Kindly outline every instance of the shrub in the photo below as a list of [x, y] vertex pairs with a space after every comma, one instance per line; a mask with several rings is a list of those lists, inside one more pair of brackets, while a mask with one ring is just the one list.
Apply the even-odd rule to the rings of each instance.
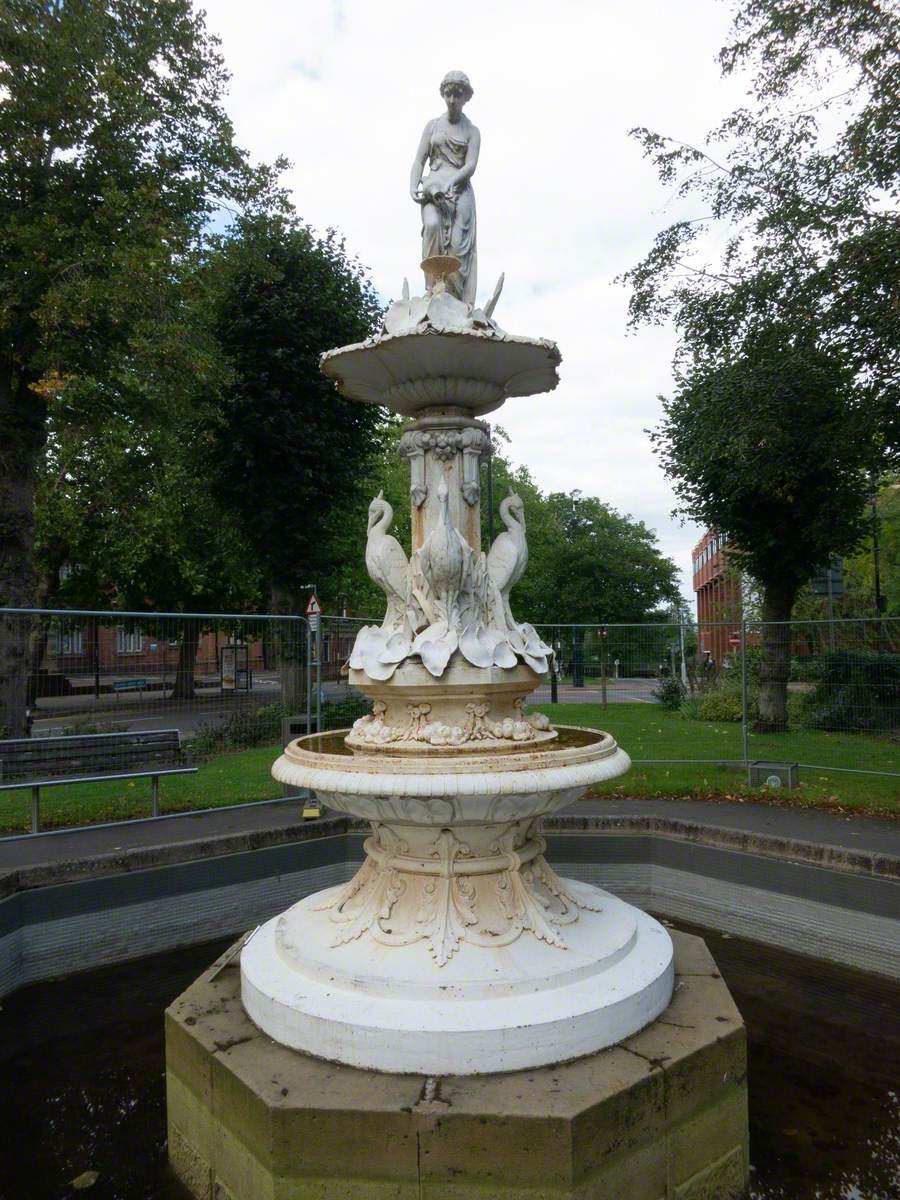
[[279, 740], [282, 720], [290, 714], [287, 707], [279, 703], [274, 703], [257, 707], [245, 706], [235, 709], [222, 723], [206, 722], [199, 724], [186, 745], [194, 755], [207, 755], [223, 749], [249, 748], [262, 744]]
[[700, 707], [703, 697], [697, 694], [686, 696], [681, 705], [679, 711], [681, 716], [686, 719], [697, 720], [701, 719], [700, 712]]
[[652, 694], [663, 707], [671, 711], [676, 711], [681, 707], [686, 695], [686, 688], [679, 678], [670, 675], [660, 678]]
[[79, 736], [127, 732], [131, 726], [126, 722], [96, 720], [92, 718], [76, 718], [69, 724], [60, 728], [60, 736]]
[[322, 730], [349, 728], [359, 718], [370, 710], [370, 706], [367, 701], [359, 697], [350, 697], [327, 704], [322, 708]]
[[702, 720], [712, 721], [740, 722], [742, 718], [742, 706], [740, 693], [730, 689], [723, 689], [710, 690], [700, 700], [697, 713]]
[[838, 651], [819, 658], [814, 689], [802, 697], [801, 710], [803, 721], [811, 727], [830, 731], [895, 732], [900, 729], [900, 654], [883, 654], [867, 651]]

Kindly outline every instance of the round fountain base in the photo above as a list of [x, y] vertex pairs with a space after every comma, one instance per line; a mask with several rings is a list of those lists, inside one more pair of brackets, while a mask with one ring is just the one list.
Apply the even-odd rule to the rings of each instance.
[[[383, 920], [384, 941], [364, 934], [337, 946], [333, 906], [344, 889], [337, 888], [309, 897], [260, 928], [241, 953], [242, 1003], [255, 1024], [280, 1043], [327, 1060], [387, 1072], [464, 1075], [512, 1071], [580, 1057], [620, 1041], [652, 1022], [668, 1005], [673, 987], [673, 947], [667, 930], [643, 912], [590, 885], [561, 880], [574, 918], [554, 944], [526, 932], [509, 941], [509, 928], [487, 916], [488, 931], [478, 936], [471, 928], [449, 956], [430, 954], [422, 940], [394, 944], [390, 918]], [[420, 908], [420, 926], [427, 917]]]

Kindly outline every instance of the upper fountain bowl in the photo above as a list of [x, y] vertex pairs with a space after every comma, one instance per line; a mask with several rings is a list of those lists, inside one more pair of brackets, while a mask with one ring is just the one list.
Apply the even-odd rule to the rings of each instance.
[[382, 405], [402, 415], [414, 416], [426, 409], [451, 406], [476, 417], [499, 408], [508, 397], [533, 395], [554, 389], [560, 381], [556, 370], [562, 358], [554, 341], [518, 337], [505, 333], [482, 309], [472, 308], [446, 291], [395, 301], [386, 314], [382, 332], [365, 342], [331, 350], [321, 357], [321, 369], [348, 399]]
[[330, 809], [376, 822], [395, 821], [417, 825], [492, 824], [533, 819], [575, 802], [590, 786], [622, 775], [630, 768], [630, 758], [608, 733], [575, 727], [557, 727], [558, 740], [523, 750], [500, 752], [487, 748], [456, 756], [430, 756], [410, 752], [388, 760], [376, 750], [359, 751], [346, 746], [347, 730], [303, 737], [292, 741], [272, 767], [272, 777], [283, 783], [313, 790]]

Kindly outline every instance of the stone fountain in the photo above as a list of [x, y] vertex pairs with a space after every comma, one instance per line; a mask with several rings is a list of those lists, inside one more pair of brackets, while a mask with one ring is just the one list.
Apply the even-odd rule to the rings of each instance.
[[[426, 126], [411, 178], [411, 195], [422, 208], [424, 295], [402, 294], [370, 340], [324, 354], [321, 367], [348, 399], [383, 406], [408, 418], [399, 447], [410, 468], [411, 553], [391, 535], [392, 508], [380, 494], [369, 506], [366, 567], [387, 598], [383, 622], [361, 628], [348, 663], [350, 683], [371, 700], [371, 712], [340, 734], [299, 738], [272, 767], [276, 780], [314, 790], [329, 809], [369, 823], [364, 864], [348, 883], [306, 897], [253, 932], [240, 952], [240, 1005], [227, 1010], [250, 1039], [267, 1039], [262, 1068], [242, 1078], [257, 1107], [271, 1087], [261, 1076], [294, 1079], [286, 1094], [313, 1092], [296, 1101], [328, 1143], [341, 1124], [321, 1090], [324, 1077], [357, 1097], [338, 1106], [372, 1116], [372, 1095], [407, 1095], [401, 1080], [419, 1077], [413, 1104], [388, 1103], [384, 1132], [400, 1123], [412, 1139], [448, 1118], [439, 1080], [463, 1077], [470, 1103], [480, 1076], [530, 1080], [573, 1059], [623, 1096], [615, 1121], [632, 1126], [641, 1109], [630, 1075], [613, 1058], [672, 1005], [677, 958], [672, 936], [652, 917], [595, 886], [558, 876], [546, 860], [540, 819], [576, 801], [590, 786], [627, 772], [631, 760], [608, 733], [553, 725], [527, 708], [528, 697], [548, 674], [552, 652], [533, 626], [515, 617], [510, 593], [527, 568], [526, 513], [514, 493], [499, 506], [504, 528], [485, 554], [481, 547], [480, 466], [490, 454], [489, 428], [479, 418], [511, 399], [554, 389], [561, 355], [552, 341], [509, 335], [493, 320], [503, 278], [483, 309], [474, 304], [475, 220], [471, 183], [480, 137], [461, 110], [472, 89], [461, 72], [451, 72], [441, 85], [448, 112]], [[315, 1190], [308, 1171], [278, 1191], [289, 1170], [276, 1169], [274, 1109], [284, 1117], [288, 1101], [269, 1100], [269, 1117], [243, 1146], [256, 1165], [252, 1192], [228, 1152], [230, 1179], [208, 1161], [210, 1144], [223, 1145], [224, 1117], [207, 1123], [203, 1151], [180, 1128], [199, 1119], [184, 1091], [185, 1061], [196, 1063], [196, 994], [186, 993], [170, 1013], [172, 1164], [190, 1187], [198, 1160], [222, 1196], [407, 1195], [387, 1185], [403, 1175], [381, 1165], [380, 1186], [369, 1191]], [[524, 1117], [521, 1082], [513, 1082], [504, 1099], [482, 1104], [482, 1121], [454, 1151], [458, 1187], [427, 1195], [475, 1195], [462, 1181], [470, 1154], [480, 1157]], [[746, 1115], [734, 1064], [743, 1058], [742, 1026], [719, 979], [720, 1005], [740, 1047], [729, 1044], [727, 1068], [742, 1116], [729, 1126], [726, 1178], [744, 1180]], [[371, 1159], [349, 1145], [312, 1171], [341, 1182], [378, 1175]], [[663, 1157], [678, 1122], [653, 1111], [653, 1145]], [[571, 1146], [557, 1148], [556, 1175], [575, 1178]], [[569, 1097], [569, 1121], [586, 1112], [583, 1080]], [[698, 942], [695, 974], [711, 983], [715, 969]], [[695, 1061], [708, 1045], [705, 1032], [679, 1050]], [[672, 1196], [667, 1173], [663, 1189], [609, 1195]], [[637, 1072], [662, 1071], [672, 1051]], [[607, 1191], [556, 1190], [553, 1195], [607, 1195]], [[186, 1005], [193, 1005], [195, 1027], [186, 1033]], [[296, 1162], [309, 1151], [295, 1142]]]

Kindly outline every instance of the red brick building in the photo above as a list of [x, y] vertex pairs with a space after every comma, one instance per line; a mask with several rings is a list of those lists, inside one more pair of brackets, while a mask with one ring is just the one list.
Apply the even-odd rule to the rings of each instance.
[[709, 652], [717, 665], [721, 664], [725, 655], [736, 648], [728, 641], [735, 637], [739, 630], [742, 606], [740, 575], [729, 570], [726, 537], [709, 528], [692, 550], [693, 587], [696, 594], [699, 647], [702, 655]]

